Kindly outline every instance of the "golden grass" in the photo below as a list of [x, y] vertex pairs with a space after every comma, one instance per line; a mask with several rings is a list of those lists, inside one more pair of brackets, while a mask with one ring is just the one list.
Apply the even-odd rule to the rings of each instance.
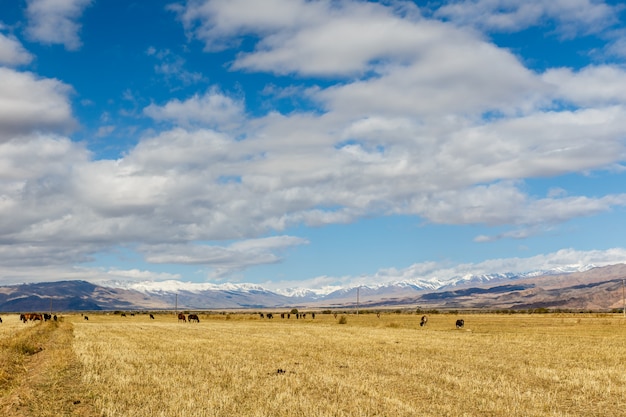
[[83, 366], [82, 382], [91, 390], [94, 409], [102, 416], [497, 416], [590, 416], [623, 415], [626, 405], [626, 323], [621, 316], [601, 315], [465, 315], [466, 329], [455, 330], [456, 315], [431, 315], [427, 327], [419, 328], [419, 315], [347, 315], [347, 323], [342, 325], [331, 315], [317, 315], [316, 319], [260, 319], [255, 315], [233, 314], [229, 315], [200, 315], [201, 324], [182, 324], [173, 315], [159, 315], [153, 321], [142, 315], [124, 318], [117, 316], [91, 315], [88, 323], [75, 316], [73, 347]]
[[[38, 416], [89, 416], [96, 415], [81, 384], [82, 369], [72, 349], [72, 325], [68, 323], [52, 322], [20, 323], [18, 315], [3, 316], [3, 322], [0, 326], [0, 415], [7, 417]], [[82, 402], [77, 398], [82, 398], [88, 401]]]

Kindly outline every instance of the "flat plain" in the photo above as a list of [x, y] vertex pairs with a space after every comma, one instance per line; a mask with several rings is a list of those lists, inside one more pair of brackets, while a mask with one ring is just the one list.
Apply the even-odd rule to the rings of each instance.
[[[45, 415], [114, 416], [476, 416], [587, 416], [626, 415], [626, 321], [621, 314], [433, 314], [424, 328], [419, 325], [421, 315], [404, 313], [319, 315], [302, 319], [260, 318], [259, 314], [199, 314], [200, 323], [182, 323], [172, 314], [156, 314], [152, 321], [147, 314], [123, 317], [118, 314], [90, 313], [87, 321], [79, 314], [61, 315], [61, 322], [21, 324], [17, 315], [4, 315], [0, 330], [0, 413], [7, 416]], [[466, 327], [457, 330], [455, 320], [463, 317]]]

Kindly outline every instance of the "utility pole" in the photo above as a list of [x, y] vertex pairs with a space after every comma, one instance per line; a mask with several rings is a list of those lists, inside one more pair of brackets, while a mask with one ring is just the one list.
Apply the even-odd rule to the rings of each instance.
[[175, 314], [178, 315], [178, 294], [176, 294], [176, 299], [175, 310]]
[[622, 288], [623, 306], [623, 313], [625, 319], [626, 317], [626, 305], [625, 288], [625, 282], [626, 280], [623, 279], [622, 282]]
[[356, 314], [358, 317], [359, 311], [359, 301], [360, 291], [360, 287], [361, 286], [357, 287], [357, 307]]

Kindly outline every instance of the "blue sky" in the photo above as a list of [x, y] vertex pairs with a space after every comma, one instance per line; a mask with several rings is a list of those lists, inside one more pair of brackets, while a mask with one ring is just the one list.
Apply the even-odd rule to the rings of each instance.
[[411, 279], [444, 279], [471, 273], [517, 272], [574, 265], [626, 262], [626, 173], [626, 11], [621, 2], [593, 0], [543, 2], [539, 0], [373, 1], [232, 0], [226, 1], [0, 0], [0, 282], [5, 284], [66, 279], [256, 283], [272, 288], [373, 284]]

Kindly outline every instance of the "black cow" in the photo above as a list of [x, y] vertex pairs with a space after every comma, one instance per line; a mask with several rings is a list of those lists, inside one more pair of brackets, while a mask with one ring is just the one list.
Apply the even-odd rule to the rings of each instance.
[[463, 319], [460, 319], [456, 320], [456, 328], [459, 329], [463, 328], [464, 326], [464, 321]]
[[58, 319], [56, 315], [54, 315], [53, 318], [54, 321], [57, 321]]
[[268, 319], [273, 319], [273, 314], [271, 313], [267, 313], [266, 315]]
[[153, 314], [148, 315], [151, 317], [149, 318], [154, 320], [155, 318]]
[[189, 323], [192, 323], [190, 322], [195, 321], [197, 323], [199, 323], [199, 319], [198, 315], [194, 314], [189, 314], [187, 318], [188, 318]]
[[121, 317], [126, 317], [126, 314], [125, 313], [121, 313]]
[[262, 313], [258, 313], [260, 314], [260, 318], [264, 318], [264, 314]]
[[83, 319], [88, 321], [89, 320], [88, 316], [85, 315], [84, 317], [85, 318]]
[[0, 317], [0, 323], [2, 323], [2, 319]]
[[45, 313], [43, 314], [44, 320], [45, 321], [47, 321], [51, 319], [52, 318], [51, 314]]
[[426, 325], [428, 321], [428, 318], [425, 314], [424, 317], [423, 315], [420, 322], [420, 326], [422, 327]]

